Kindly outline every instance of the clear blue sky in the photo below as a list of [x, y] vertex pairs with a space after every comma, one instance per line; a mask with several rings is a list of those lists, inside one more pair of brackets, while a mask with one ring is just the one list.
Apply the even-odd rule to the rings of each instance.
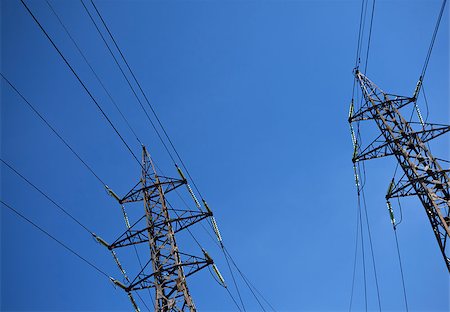
[[[361, 1], [95, 1], [205, 197], [215, 211], [226, 245], [244, 272], [278, 311], [340, 311], [349, 309], [356, 227], [356, 197], [351, 160], [352, 146], [347, 122]], [[124, 194], [136, 183], [140, 173], [139, 168], [46, 38], [18, 0], [2, 0], [1, 5], [1, 70], [73, 146], [117, 193]], [[1, 310], [131, 310], [128, 298], [103, 276], [2, 207], [1, 214]], [[101, 186], [3, 81], [1, 87], [1, 157], [13, 165], [95, 232], [110, 240], [123, 229], [119, 208]], [[441, 1], [377, 1], [367, 75], [388, 93], [412, 95], [423, 64]], [[449, 311], [449, 285], [448, 274], [424, 211], [418, 200], [404, 201], [404, 220], [398, 230], [410, 310]], [[176, 172], [79, 1], [50, 1], [106, 85], [166, 174], [176, 176]], [[396, 164], [392, 158], [368, 162], [366, 193], [383, 310], [403, 310], [404, 306], [394, 236], [383, 197]], [[110, 255], [75, 224], [3, 165], [1, 171], [1, 197], [114, 277], [119, 273]], [[138, 154], [139, 146], [44, 1], [32, 0], [26, 2]], [[449, 14], [447, 6], [424, 83], [430, 108], [430, 121], [449, 124]], [[191, 292], [199, 311], [234, 311], [234, 305], [206, 270], [189, 279]], [[208, 248], [232, 289], [231, 279], [221, 253], [202, 232], [198, 231], [199, 238]], [[355, 283], [354, 310], [364, 310], [364, 298], [361, 259], [359, 254]], [[370, 309], [377, 309], [376, 293], [371, 265], [368, 261], [368, 304]], [[449, 136], [432, 145], [434, 155], [449, 159]], [[247, 310], [258, 310], [258, 305], [241, 284]], [[418, 104], [425, 111], [422, 99]]]

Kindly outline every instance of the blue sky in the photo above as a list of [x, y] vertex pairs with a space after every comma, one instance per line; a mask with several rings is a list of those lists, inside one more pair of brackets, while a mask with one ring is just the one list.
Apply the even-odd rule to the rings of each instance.
[[[351, 287], [356, 227], [356, 197], [351, 160], [352, 146], [347, 122], [361, 1], [95, 1], [208, 203], [214, 209], [226, 246], [243, 271], [278, 311], [348, 311]], [[1, 70], [95, 170], [118, 194], [124, 194], [140, 179], [138, 166], [19, 1], [5, 0], [1, 2]], [[1, 310], [132, 310], [127, 297], [121, 290], [112, 288], [110, 281], [4, 208], [1, 213]], [[5, 83], [1, 83], [1, 156], [100, 236], [111, 239], [123, 229], [118, 205], [83, 166]], [[386, 92], [411, 96], [420, 74], [441, 1], [377, 1], [367, 75]], [[413, 199], [403, 202], [403, 222], [398, 230], [410, 310], [445, 311], [449, 309], [448, 274], [420, 201]], [[178, 175], [79, 1], [50, 1], [166, 175]], [[368, 161], [366, 193], [383, 310], [404, 310], [404, 304], [393, 232], [383, 198], [395, 167], [394, 159]], [[1, 167], [1, 198], [113, 276], [120, 276], [111, 256], [87, 234], [4, 166]], [[141, 150], [136, 141], [43, 0], [26, 2], [137, 154]], [[430, 121], [449, 124], [449, 14], [447, 6], [427, 72], [425, 88], [430, 108]], [[234, 304], [206, 270], [188, 280], [192, 295], [199, 311], [234, 311]], [[216, 261], [233, 292], [232, 282], [221, 252], [201, 230], [196, 233]], [[364, 309], [362, 266], [359, 253], [353, 307], [355, 311]], [[371, 265], [368, 261], [368, 308], [377, 309], [376, 292]], [[431, 146], [434, 155], [450, 159], [448, 135]], [[259, 310], [256, 302], [240, 281], [247, 310]], [[193, 247], [187, 238], [183, 248]], [[418, 105], [426, 110], [422, 99]]]

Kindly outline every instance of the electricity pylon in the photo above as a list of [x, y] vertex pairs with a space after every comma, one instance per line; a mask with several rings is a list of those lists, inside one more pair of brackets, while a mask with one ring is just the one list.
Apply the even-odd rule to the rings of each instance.
[[411, 122], [406, 120], [399, 111], [410, 103], [415, 103], [420, 85], [419, 83], [413, 97], [398, 96], [384, 92], [360, 72], [356, 70], [356, 79], [362, 91], [364, 101], [356, 113], [352, 102], [348, 122], [353, 123], [368, 120], [373, 120], [381, 133], [376, 139], [364, 148], [360, 146], [352, 128], [352, 137], [354, 145], [353, 163], [391, 155], [395, 157], [403, 172], [403, 176], [397, 181], [392, 180], [387, 193], [386, 198], [392, 222], [395, 228], [395, 221], [389, 199], [397, 197], [416, 196], [420, 199], [428, 218], [447, 267], [450, 273], [450, 252], [447, 244], [450, 234], [449, 228], [450, 224], [449, 214], [450, 210], [450, 187], [449, 170], [443, 170], [437, 159], [431, 154], [427, 142], [449, 131], [450, 126], [427, 123], [423, 121], [419, 111], [418, 112], [420, 122]]
[[[155, 295], [155, 311], [196, 311], [194, 303], [190, 294], [186, 278], [211, 264], [223, 286], [224, 281], [213, 261], [206, 251], [202, 249], [203, 257], [194, 256], [180, 251], [177, 244], [176, 237], [177, 233], [207, 218], [212, 218], [215, 232], [219, 233], [211, 211], [204, 200], [205, 211], [202, 210], [200, 205], [181, 170], [177, 167], [181, 178], [177, 179], [158, 175], [154, 164], [144, 145], [142, 151], [142, 169], [140, 181], [122, 198], [108, 188], [109, 194], [115, 198], [121, 206], [127, 230], [110, 244], [95, 234], [95, 239], [110, 250], [116, 263], [124, 277], [126, 284], [111, 277], [113, 283], [126, 291], [136, 311], [140, 311], [131, 292], [154, 287]], [[119, 261], [115, 250], [143, 243], [148, 243], [150, 251], [150, 258], [133, 279], [129, 277]], [[198, 209], [198, 211], [173, 208], [168, 200], [167, 195], [182, 185], [186, 185]], [[130, 224], [124, 205], [136, 202], [142, 202], [144, 207], [144, 215], [133, 224]]]

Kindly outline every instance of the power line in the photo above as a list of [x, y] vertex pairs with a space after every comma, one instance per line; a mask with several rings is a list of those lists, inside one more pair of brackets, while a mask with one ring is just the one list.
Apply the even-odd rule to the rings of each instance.
[[366, 55], [366, 59], [364, 72], [366, 75], [368, 63], [369, 58], [369, 54], [371, 39], [373, 23], [374, 16], [375, 4], [376, 0], [373, 0], [372, 10], [371, 15], [370, 25], [369, 32], [367, 50]]
[[403, 269], [402, 265], [402, 261], [400, 252], [398, 239], [397, 234], [396, 228], [394, 225], [394, 232], [395, 236], [396, 246], [398, 257], [401, 275], [402, 281], [403, 292], [405, 303], [406, 311], [408, 311], [408, 306], [406, 290], [404, 279]]
[[352, 308], [354, 289], [355, 279], [356, 273], [357, 255], [359, 239], [359, 210], [357, 210], [356, 221], [356, 230], [355, 249], [354, 258], [353, 269], [352, 284], [351, 289], [351, 293], [349, 307], [349, 312], [350, 312]]
[[[428, 51], [425, 60], [422, 70], [420, 78], [420, 81], [423, 82], [428, 65], [434, 45], [437, 34], [440, 24], [443, 14], [447, 1], [448, 0], [443, 0], [441, 7], [432, 37]], [[418, 95], [417, 93], [416, 97], [416, 99]], [[419, 91], [420, 93], [420, 88]]]
[[125, 140], [102, 108], [87, 87], [62, 53], [55, 43], [51, 38], [35, 16], [23, 0], [20, 0], [23, 5], [36, 23], [39, 27], [63, 60], [68, 67], [75, 76], [84, 89], [105, 118], [131, 154], [141, 167], [140, 162]]
[[361, 5], [360, 18], [358, 34], [358, 38], [355, 63], [355, 67], [356, 69], [359, 65], [360, 61], [360, 49], [362, 38], [362, 30], [363, 20], [364, 6], [365, 0], [362, 0]]
[[241, 311], [242, 311], [239, 305], [234, 297], [230, 291], [226, 286], [225, 288], [226, 290], [229, 295], [234, 303], [240, 312]]
[[92, 235], [94, 233], [89, 229], [71, 214], [60, 205], [57, 203], [49, 196], [29, 180], [8, 163], [4, 160], [0, 158], [0, 161], [21, 178], [36, 190], [47, 199], [52, 203], [60, 210], [69, 217], [80, 226], [90, 234]]
[[11, 206], [6, 203], [2, 200], [0, 200], [1, 203], [6, 207], [13, 212], [19, 217], [26, 221], [53, 240], [73, 254], [80, 259], [96, 270], [101, 274], [105, 276], [109, 279], [109, 275], [102, 270], [97, 266], [85, 258], [68, 246], [51, 234], [47, 231], [42, 228], [28, 218], [18, 211]]
[[125, 116], [120, 109], [110, 93], [92, 66], [89, 62], [79, 46], [74, 39], [70, 32], [54, 9], [50, 2], [47, 0], [46, 1], [50, 9], [57, 19], [72, 42], [73, 43], [85, 62], [86, 63], [105, 92], [125, 122], [130, 130], [133, 134], [138, 142], [142, 145], [142, 143], [135, 131]]
[[226, 248], [223, 245], [223, 248], [225, 252], [228, 256], [239, 273], [247, 286], [258, 303], [262, 309], [264, 312], [265, 310], [263, 306], [258, 298], [251, 287], [249, 283], [242, 272], [241, 271], [231, 256], [228, 252]]
[[[108, 33], [127, 67], [131, 74], [138, 87], [156, 119], [164, 134], [184, 169], [185, 169], [188, 176], [191, 180], [195, 188], [201, 197], [203, 197], [200, 191], [180, 155], [174, 145], [162, 123], [141, 86], [125, 57], [118, 45], [113, 35], [109, 29], [105, 21], [101, 15], [94, 2], [91, 0], [90, 1]], [[170, 152], [167, 150], [171, 158], [173, 159]]]
[[[369, 244], [371, 252], [372, 263], [373, 265], [374, 275], [376, 287], [379, 310], [381, 312], [381, 302], [379, 289], [377, 272], [376, 268], [376, 264], [371, 235], [369, 217], [368, 218], [367, 206], [366, 202], [364, 189], [362, 189], [361, 192], [363, 203], [365, 215], [367, 231], [368, 231]], [[358, 171], [359, 169], [359, 164], [358, 166]], [[362, 230], [361, 233], [362, 235]]]
[[114, 54], [94, 19], [90, 12], [82, 0], [80, 0], [81, 4], [82, 4], [84, 9], [87, 13], [89, 17], [106, 46], [109, 52], [113, 58], [120, 71], [138, 102], [145, 115], [149, 121], [161, 142], [168, 153], [173, 162], [175, 163], [175, 159], [174, 159], [162, 137], [157, 129], [155, 124], [151, 119], [147, 111], [143, 105], [141, 100], [134, 89], [130, 81], [120, 65], [119, 62]]
[[361, 229], [361, 241], [362, 257], [363, 269], [364, 289], [365, 307], [365, 311], [367, 312], [367, 288], [366, 275], [365, 256], [364, 237], [362, 229], [362, 220], [361, 216], [362, 214], [360, 202], [360, 193], [358, 190], [358, 203], [359, 217], [359, 221]]
[[229, 270], [232, 277], [233, 282], [237, 292], [239, 298], [242, 306], [243, 310], [246, 311], [244, 303], [239, 290], [237, 283], [235, 278], [230, 264], [227, 256], [225, 252], [224, 248], [221, 248], [223, 253]]
[[43, 116], [20, 92], [1, 72], [0, 74], [1, 76], [9, 85], [22, 99], [40, 119], [47, 125], [50, 129], [76, 157], [76, 158], [82, 162], [82, 163], [94, 176], [102, 185], [106, 185], [105, 183], [94, 171], [81, 157], [70, 145], [58, 132]]

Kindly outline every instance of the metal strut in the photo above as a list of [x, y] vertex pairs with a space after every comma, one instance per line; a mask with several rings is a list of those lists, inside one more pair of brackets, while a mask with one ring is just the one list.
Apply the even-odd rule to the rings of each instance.
[[[360, 72], [356, 70], [355, 75], [363, 94], [365, 100], [359, 111], [353, 112], [353, 102], [350, 110], [349, 123], [367, 120], [374, 120], [381, 134], [365, 148], [358, 147], [358, 142], [354, 142], [355, 149], [352, 162], [362, 161], [391, 155], [395, 156], [404, 174], [397, 183], [391, 183], [390, 189], [386, 198], [409, 196], [417, 196], [424, 207], [448, 270], [450, 271], [450, 251], [447, 244], [450, 234], [450, 187], [449, 170], [443, 170], [437, 159], [433, 156], [425, 143], [441, 135], [450, 131], [450, 126], [409, 122], [400, 114], [400, 109], [415, 101], [414, 97], [407, 97], [388, 94], [384, 92]], [[412, 129], [417, 123], [418, 130]]]

